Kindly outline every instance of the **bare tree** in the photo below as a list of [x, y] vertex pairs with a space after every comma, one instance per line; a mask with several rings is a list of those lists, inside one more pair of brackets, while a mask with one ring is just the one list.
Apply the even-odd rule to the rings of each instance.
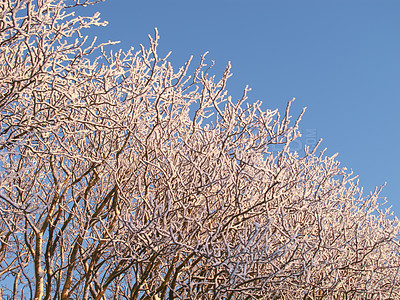
[[[239, 101], [233, 101], [224, 89], [231, 72], [229, 64], [219, 81], [210, 75], [203, 56], [197, 68], [188, 76], [190, 60], [176, 72], [166, 59], [157, 55], [158, 34], [150, 38], [150, 48], [107, 54], [101, 45], [88, 41], [81, 31], [87, 27], [104, 25], [96, 15], [89, 17], [74, 17], [74, 8], [99, 2], [86, 0], [2, 0], [0, 6], [0, 111], [0, 279], [3, 297], [13, 299], [321, 299], [400, 299], [399, 271], [400, 265], [398, 220], [380, 208], [378, 189], [365, 197], [352, 176], [334, 159], [307, 147], [302, 155], [290, 150], [291, 142], [300, 136], [298, 126], [301, 116], [291, 125], [289, 112], [291, 101], [282, 117], [277, 111], [262, 111], [260, 102], [246, 102], [248, 89]], [[271, 152], [271, 145], [281, 144], [280, 152]]]

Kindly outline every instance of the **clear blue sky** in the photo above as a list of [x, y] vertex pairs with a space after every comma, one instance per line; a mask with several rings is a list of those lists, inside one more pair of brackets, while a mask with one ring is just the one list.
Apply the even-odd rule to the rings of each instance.
[[216, 61], [215, 74], [220, 75], [227, 62], [231, 61], [233, 75], [227, 89], [234, 98], [240, 98], [243, 88], [248, 84], [252, 89], [249, 100], [262, 100], [265, 109], [284, 108], [289, 99], [296, 97], [292, 112], [296, 116], [304, 106], [308, 107], [300, 128], [305, 135], [300, 142], [309, 144], [320, 138], [324, 139], [321, 149], [326, 148], [329, 155], [339, 152], [338, 161], [358, 175], [366, 193], [387, 181], [387, 185], [381, 195], [387, 197], [396, 215], [400, 217], [400, 140], [399, 127], [400, 101], [400, 0], [314, 0], [273, 0], [205, 0], [199, 1], [185, 0], [150, 0], [146, 1], [126, 0], [109, 0], [82, 12], [101, 11], [101, 17], [109, 22], [108, 27], [94, 30], [90, 34], [97, 34], [100, 40], [121, 40], [120, 48], [138, 47], [140, 43], [148, 45], [147, 34], [154, 34], [154, 26], [159, 29], [161, 54], [172, 51], [171, 60], [175, 68], [180, 67], [192, 54], [196, 58], [208, 50], [208, 59]]

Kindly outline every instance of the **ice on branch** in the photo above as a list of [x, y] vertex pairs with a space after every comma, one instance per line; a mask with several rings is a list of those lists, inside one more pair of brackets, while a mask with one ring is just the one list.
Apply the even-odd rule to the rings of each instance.
[[[107, 52], [106, 44], [98, 45], [83, 35], [83, 28], [104, 24], [96, 13], [93, 17], [74, 16], [75, 7], [94, 4], [100, 1], [83, 0], [6, 0], [1, 3], [0, 60], [0, 287], [3, 297], [10, 299], [303, 299], [400, 299], [399, 223], [388, 211], [380, 209], [379, 189], [364, 197], [354, 176], [339, 165], [336, 156], [328, 157], [317, 149], [306, 148], [302, 155], [289, 149], [291, 145], [300, 135], [298, 124], [304, 112], [294, 119], [290, 115], [291, 100], [281, 116], [277, 110], [263, 110], [261, 102], [248, 102], [247, 86], [240, 100], [230, 96], [225, 89], [230, 73], [230, 63], [220, 78], [213, 76], [203, 54], [195, 68], [191, 59], [182, 67], [174, 70], [167, 58], [157, 55], [158, 31], [150, 37], [149, 47], [141, 46], [140, 50]], [[271, 151], [278, 144], [280, 151]]]

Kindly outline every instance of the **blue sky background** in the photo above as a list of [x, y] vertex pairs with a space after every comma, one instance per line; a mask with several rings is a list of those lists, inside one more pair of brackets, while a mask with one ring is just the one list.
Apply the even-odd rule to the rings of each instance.
[[387, 197], [396, 215], [400, 217], [400, 136], [399, 132], [400, 92], [400, 0], [314, 0], [203, 0], [199, 1], [183, 0], [150, 0], [146, 1], [126, 0], [109, 0], [104, 3], [82, 10], [84, 14], [94, 11], [100, 11], [102, 19], [109, 21], [108, 27], [91, 30], [90, 34], [98, 35], [100, 41], [115, 40], [122, 41], [117, 47], [127, 50], [131, 45], [138, 49], [139, 44], [149, 45], [147, 34], [154, 34], [154, 27], [158, 28], [161, 37], [159, 51], [163, 54], [173, 51], [170, 60], [177, 70], [192, 54], [196, 63], [204, 52], [209, 51], [208, 61], [215, 60], [214, 74], [220, 76], [228, 61], [231, 61], [233, 74], [227, 88], [232, 97], [239, 99], [246, 84], [253, 88], [248, 100], [262, 100], [264, 109], [283, 109], [292, 97], [296, 97], [291, 114], [297, 116], [304, 106], [308, 107], [301, 123], [302, 143], [311, 144], [320, 138], [324, 140], [320, 149], [327, 148], [327, 154], [339, 153], [338, 160], [346, 167], [359, 175], [360, 183], [367, 193], [387, 181], [386, 186], [381, 195]]

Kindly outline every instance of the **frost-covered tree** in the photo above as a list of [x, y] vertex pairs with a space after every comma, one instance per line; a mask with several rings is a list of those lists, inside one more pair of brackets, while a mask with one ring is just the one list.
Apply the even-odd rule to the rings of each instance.
[[[224, 89], [230, 74], [230, 65], [218, 81], [210, 74], [203, 58], [189, 77], [189, 61], [177, 71], [164, 58], [157, 55], [158, 34], [150, 38], [150, 46], [137, 51], [109, 53], [81, 34], [84, 28], [102, 25], [97, 15], [90, 17], [74, 16], [75, 7], [93, 4], [98, 0], [1, 0], [0, 5], [0, 244], [0, 281], [3, 299], [314, 299], [400, 299], [399, 221], [379, 208], [379, 189], [365, 197], [352, 176], [334, 159], [307, 147], [302, 155], [290, 150], [291, 141], [299, 137], [298, 120], [290, 123], [289, 104], [283, 116], [272, 110], [262, 111], [260, 102], [247, 103], [246, 89], [242, 98], [234, 102]], [[271, 146], [281, 144], [280, 152], [271, 152]]]

